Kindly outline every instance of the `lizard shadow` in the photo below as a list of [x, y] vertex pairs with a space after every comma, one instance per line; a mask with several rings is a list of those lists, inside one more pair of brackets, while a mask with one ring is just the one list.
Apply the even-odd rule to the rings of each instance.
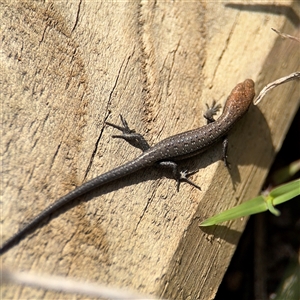
[[[241, 183], [241, 177], [238, 168], [240, 166], [245, 166], [254, 165], [262, 169], [268, 168], [273, 159], [275, 151], [270, 130], [266, 120], [263, 114], [257, 106], [251, 106], [248, 113], [240, 122], [240, 126], [234, 127], [229, 138], [228, 156], [230, 161], [230, 166], [229, 173], [231, 177], [233, 186], [235, 188], [237, 183]], [[234, 158], [230, 155], [234, 151]]]
[[[275, 151], [273, 144], [269, 127], [263, 114], [257, 106], [252, 106], [247, 114], [243, 119], [238, 127], [233, 129], [229, 142], [229, 157], [233, 147], [234, 144], [235, 157], [234, 155], [234, 165], [232, 162], [229, 171], [234, 189], [241, 180], [241, 177], [238, 168], [240, 166], [255, 165], [262, 169], [267, 169], [272, 162]], [[216, 225], [208, 227], [199, 227], [203, 232], [214, 235], [214, 236], [224, 240], [231, 244], [237, 244], [237, 243], [242, 232], [232, 229], [226, 225]], [[206, 218], [202, 218], [199, 208], [196, 214], [201, 221]]]

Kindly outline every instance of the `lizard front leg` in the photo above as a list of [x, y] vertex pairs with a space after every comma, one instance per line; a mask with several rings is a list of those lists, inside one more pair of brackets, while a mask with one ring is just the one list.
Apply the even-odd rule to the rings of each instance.
[[111, 137], [115, 138], [119, 138], [123, 139], [136, 148], [140, 148], [143, 152], [149, 149], [151, 147], [150, 146], [143, 136], [140, 134], [135, 132], [135, 130], [130, 129], [127, 122], [126, 121], [121, 114], [120, 117], [123, 127], [121, 126], [116, 125], [109, 122], [106, 122], [106, 124], [115, 128], [121, 131], [123, 135], [114, 135]]

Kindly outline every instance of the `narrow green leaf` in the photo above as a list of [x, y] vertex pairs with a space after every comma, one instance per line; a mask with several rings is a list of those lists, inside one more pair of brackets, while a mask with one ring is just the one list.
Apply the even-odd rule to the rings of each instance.
[[297, 180], [287, 183], [274, 189], [270, 192], [269, 196], [273, 198], [273, 204], [276, 205], [280, 204], [289, 200], [299, 195], [300, 195], [300, 179], [297, 179]]
[[265, 211], [268, 209], [265, 200], [263, 196], [259, 196], [255, 198], [254, 198], [239, 205], [223, 212], [219, 214], [205, 220], [199, 225], [201, 226], [210, 226], [219, 223], [234, 219]]
[[259, 196], [243, 203], [239, 205], [214, 216], [203, 221], [199, 226], [209, 226], [234, 219], [266, 211], [268, 210], [275, 215], [278, 216], [280, 215], [280, 211], [273, 206], [280, 204], [300, 195], [300, 179], [297, 180], [287, 183], [274, 189], [266, 196]]
[[272, 181], [277, 185], [282, 184], [282, 183], [287, 181], [298, 172], [300, 171], [300, 159], [297, 160], [291, 163], [287, 166], [280, 169], [275, 172], [272, 177]]

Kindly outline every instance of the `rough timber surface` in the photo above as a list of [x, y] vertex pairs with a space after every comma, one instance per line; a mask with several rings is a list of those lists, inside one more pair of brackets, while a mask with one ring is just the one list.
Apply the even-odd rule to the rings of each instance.
[[[51, 1], [1, 2], [1, 124], [2, 188], [1, 241], [6, 240], [25, 223], [59, 197], [86, 181], [137, 156], [140, 152], [124, 142], [109, 137], [117, 131], [104, 125], [106, 120], [117, 124], [122, 113], [130, 125], [145, 136], [151, 144], [171, 135], [203, 125], [205, 104], [215, 100], [223, 104], [234, 85], [249, 77], [256, 82], [257, 92], [267, 83], [299, 69], [298, 45], [291, 41], [282, 39], [271, 31], [271, 27], [292, 35], [297, 35], [299, 4], [277, 1], [277, 6], [244, 5], [226, 6], [226, 2], [197, 1], [193, 2], [137, 1], [126, 2], [82, 1]], [[229, 137], [229, 160], [232, 168], [228, 171], [220, 160], [221, 147], [214, 148], [202, 156], [191, 159], [187, 164], [200, 171], [191, 178], [203, 188], [201, 192], [185, 183], [177, 194], [174, 179], [161, 177], [161, 170], [145, 170], [94, 192], [53, 216], [50, 221], [0, 258], [4, 266], [14, 269], [108, 284], [170, 299], [213, 299], [245, 225], [246, 219], [204, 229], [198, 227], [201, 220], [258, 194], [272, 160], [280, 146], [299, 103], [299, 83], [291, 82], [272, 91], [258, 107], [253, 107]], [[4, 285], [1, 289], [1, 299], [70, 299], [72, 295], [20, 286]]]

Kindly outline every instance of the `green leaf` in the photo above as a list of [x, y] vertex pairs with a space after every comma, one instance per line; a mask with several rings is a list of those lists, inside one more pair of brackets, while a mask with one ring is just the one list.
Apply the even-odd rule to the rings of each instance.
[[297, 160], [282, 168], [276, 171], [272, 176], [272, 181], [277, 185], [287, 181], [291, 178], [298, 172], [300, 171], [300, 159]]
[[257, 197], [252, 199], [237, 206], [232, 208], [212, 217], [205, 220], [199, 225], [201, 226], [210, 226], [219, 223], [249, 215], [265, 211], [267, 210], [267, 206], [265, 200], [263, 196], [259, 196]]
[[299, 195], [300, 195], [300, 179], [297, 179], [297, 180], [287, 183], [272, 190], [269, 195], [270, 196], [274, 199], [273, 202], [274, 205], [277, 205], [287, 201]]
[[214, 216], [203, 221], [199, 226], [209, 226], [214, 225], [219, 223], [254, 214], [262, 212], [268, 210], [275, 215], [278, 216], [280, 215], [280, 211], [275, 208], [274, 205], [277, 205], [287, 201], [295, 197], [300, 194], [300, 179], [299, 179], [278, 187], [274, 189], [266, 196], [259, 196], [243, 203], [239, 205]]

